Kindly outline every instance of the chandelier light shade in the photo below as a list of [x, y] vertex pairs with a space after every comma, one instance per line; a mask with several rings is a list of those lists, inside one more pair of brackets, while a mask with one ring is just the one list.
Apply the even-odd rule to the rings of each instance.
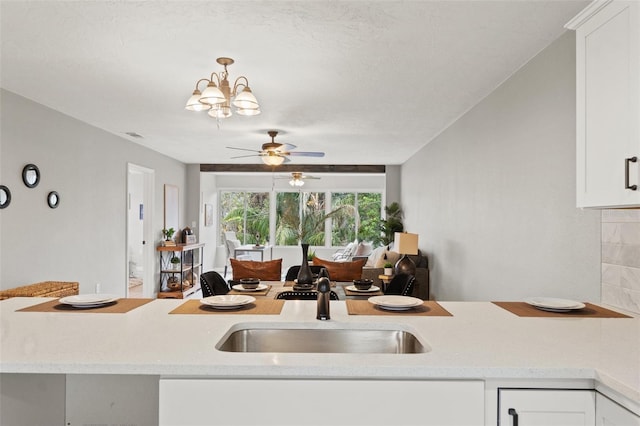
[[[192, 111], [208, 111], [208, 115], [217, 119], [230, 117], [232, 114], [232, 110], [231, 106], [235, 107], [235, 112], [241, 115], [248, 116], [252, 116], [260, 114], [260, 106], [255, 96], [252, 92], [249, 86], [248, 79], [243, 76], [236, 78], [232, 88], [229, 82], [227, 67], [235, 62], [232, 58], [220, 57], [216, 61], [225, 68], [220, 73], [212, 72], [210, 78], [204, 78], [197, 81], [195, 89], [186, 104], [185, 109]], [[206, 87], [201, 93], [200, 84], [204, 82], [208, 83]]]
[[302, 179], [293, 177], [289, 182], [290, 185], [294, 187], [300, 187], [304, 185], [304, 181]]

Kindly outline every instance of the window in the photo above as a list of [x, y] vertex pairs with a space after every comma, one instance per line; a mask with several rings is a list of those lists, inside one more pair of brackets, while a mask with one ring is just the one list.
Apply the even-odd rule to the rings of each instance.
[[[382, 193], [368, 192], [278, 192], [272, 194], [265, 192], [245, 192], [224, 191], [220, 192], [221, 242], [225, 231], [235, 231], [242, 244], [270, 242], [279, 246], [297, 246], [301, 239], [313, 246], [343, 246], [355, 240], [364, 241], [374, 241], [380, 234], [380, 224], [382, 201]], [[274, 197], [274, 237], [270, 240], [270, 195]], [[329, 221], [321, 220], [325, 215], [342, 206], [349, 206], [332, 215]], [[328, 223], [332, 229], [325, 229]]]
[[269, 229], [269, 192], [226, 192], [224, 191], [220, 193], [220, 233], [221, 243], [224, 243], [224, 231], [235, 231], [238, 238], [243, 244], [254, 244], [267, 242], [270, 240]]

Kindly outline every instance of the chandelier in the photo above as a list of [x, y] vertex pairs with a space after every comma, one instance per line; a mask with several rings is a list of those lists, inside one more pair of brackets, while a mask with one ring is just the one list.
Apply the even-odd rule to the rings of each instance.
[[[208, 115], [217, 119], [230, 117], [232, 115], [231, 104], [236, 108], [236, 112], [240, 115], [251, 116], [260, 114], [260, 108], [257, 100], [250, 89], [247, 78], [243, 76], [238, 77], [235, 81], [232, 89], [229, 83], [227, 67], [235, 62], [232, 58], [220, 57], [216, 61], [225, 68], [220, 73], [212, 72], [210, 78], [204, 78], [197, 81], [195, 89], [192, 95], [187, 102], [185, 109], [192, 111], [208, 111]], [[208, 83], [206, 87], [202, 93], [199, 89], [200, 83], [205, 81]]]

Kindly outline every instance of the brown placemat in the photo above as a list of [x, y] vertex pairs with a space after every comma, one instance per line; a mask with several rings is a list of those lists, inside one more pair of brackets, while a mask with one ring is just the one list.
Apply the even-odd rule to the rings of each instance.
[[539, 309], [525, 302], [494, 302], [492, 303], [520, 317], [543, 317], [566, 318], [630, 318], [632, 317], [589, 303], [585, 303], [585, 308], [568, 312], [552, 312]]
[[[295, 283], [293, 282], [295, 281], [285, 281], [284, 283], [284, 287], [293, 287]], [[336, 287], [336, 282], [334, 281], [330, 281], [330, 286], [332, 287]]]
[[406, 311], [391, 311], [382, 309], [374, 305], [367, 300], [358, 300], [348, 299], [346, 302], [347, 310], [349, 315], [392, 315], [415, 316], [451, 316], [453, 315], [436, 302], [432, 301], [426, 301], [421, 305]]
[[72, 306], [60, 303], [58, 299], [20, 309], [16, 312], [62, 312], [85, 313], [125, 313], [144, 305], [154, 300], [155, 299], [129, 298], [121, 298], [113, 303], [107, 305], [90, 308], [76, 308]]
[[257, 291], [240, 291], [233, 289], [230, 290], [228, 294], [234, 295], [241, 295], [262, 296], [266, 296], [273, 286], [267, 284], [267, 288], [263, 290]]
[[284, 304], [284, 300], [264, 299], [259, 299], [254, 302], [237, 309], [217, 309], [201, 304], [199, 300], [188, 300], [169, 313], [172, 314], [239, 314], [243, 315], [250, 314], [268, 314], [279, 315]]

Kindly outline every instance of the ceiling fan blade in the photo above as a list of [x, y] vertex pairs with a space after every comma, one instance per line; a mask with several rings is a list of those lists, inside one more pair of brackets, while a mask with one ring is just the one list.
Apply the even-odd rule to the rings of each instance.
[[285, 151], [288, 151], [293, 150], [297, 148], [297, 146], [292, 144], [287, 143], [283, 143], [280, 148]]
[[297, 156], [320, 157], [324, 157], [325, 153], [323, 152], [306, 152], [294, 151], [292, 152], [282, 153], [286, 155]]
[[261, 151], [253, 149], [249, 149], [234, 147], [227, 147], [225, 148], [231, 149], [247, 151], [253, 152], [260, 153]]
[[259, 157], [262, 155], [258, 154], [252, 154], [250, 155], [245, 155], [230, 157], [232, 159], [242, 158], [251, 157]]

